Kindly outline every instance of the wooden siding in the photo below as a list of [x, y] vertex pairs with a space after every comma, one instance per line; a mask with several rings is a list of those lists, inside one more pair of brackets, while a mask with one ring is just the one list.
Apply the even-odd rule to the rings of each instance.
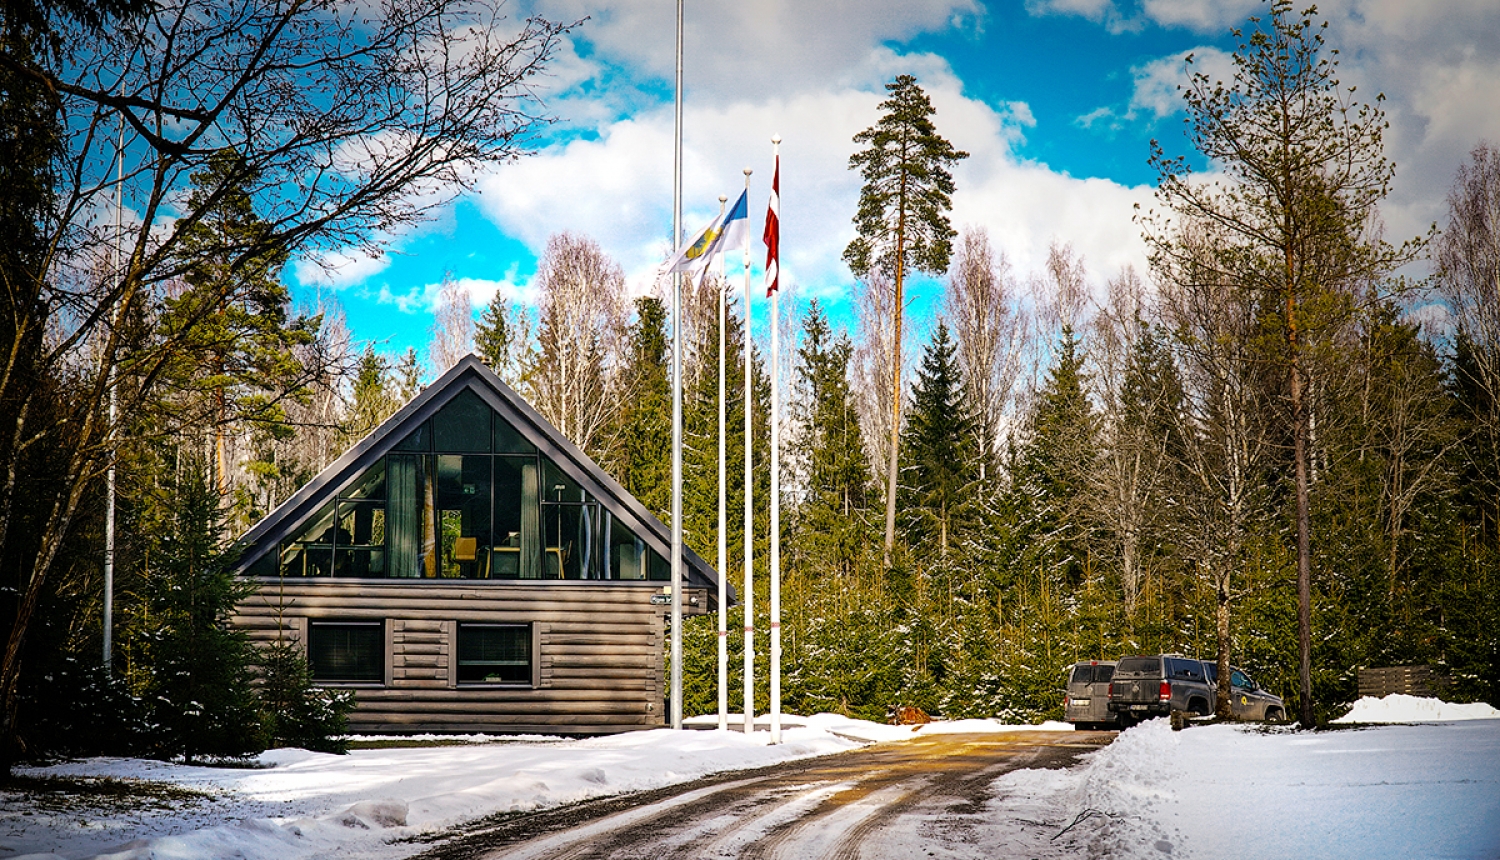
[[[239, 605], [231, 623], [247, 632], [256, 645], [272, 644], [279, 637], [305, 645], [308, 621], [384, 620], [386, 657], [384, 685], [343, 685], [355, 691], [357, 708], [349, 717], [352, 732], [527, 732], [595, 734], [659, 727], [664, 724], [664, 607], [650, 602], [660, 585], [568, 582], [398, 582], [387, 580], [261, 580], [258, 591]], [[457, 685], [457, 627], [460, 622], [520, 623], [532, 625], [533, 671], [531, 685]]]

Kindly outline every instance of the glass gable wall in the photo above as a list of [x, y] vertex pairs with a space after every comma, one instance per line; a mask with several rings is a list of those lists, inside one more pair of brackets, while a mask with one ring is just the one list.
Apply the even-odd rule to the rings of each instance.
[[470, 390], [464, 391], [400, 442], [388, 454], [309, 521], [300, 534], [282, 544], [274, 559], [252, 566], [251, 574], [311, 577], [495, 579], [669, 580], [668, 564], [582, 488]]

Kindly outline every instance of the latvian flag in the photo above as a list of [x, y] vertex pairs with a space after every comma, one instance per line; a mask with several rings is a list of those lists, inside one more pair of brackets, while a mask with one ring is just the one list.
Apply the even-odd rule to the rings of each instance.
[[765, 267], [765, 279], [768, 297], [777, 291], [779, 284], [779, 153], [776, 157], [771, 192], [765, 224], [763, 241], [767, 248], [767, 255]]

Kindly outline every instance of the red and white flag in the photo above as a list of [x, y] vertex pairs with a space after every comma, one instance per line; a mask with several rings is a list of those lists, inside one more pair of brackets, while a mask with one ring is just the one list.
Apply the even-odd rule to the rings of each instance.
[[775, 167], [763, 237], [763, 241], [767, 248], [767, 255], [765, 267], [765, 279], [768, 297], [777, 291], [779, 284], [779, 153], [775, 161]]

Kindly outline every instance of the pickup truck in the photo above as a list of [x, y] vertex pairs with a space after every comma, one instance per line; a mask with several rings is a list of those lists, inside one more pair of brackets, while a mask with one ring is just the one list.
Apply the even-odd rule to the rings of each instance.
[[[1217, 666], [1213, 663], [1175, 655], [1128, 656], [1119, 660], [1108, 690], [1108, 710], [1117, 716], [1122, 728], [1149, 717], [1168, 715], [1173, 711], [1182, 711], [1198, 715], [1207, 715], [1214, 712], [1217, 699]], [[1285, 719], [1286, 710], [1282, 699], [1263, 689], [1243, 670], [1231, 666], [1231, 712], [1236, 719], [1279, 721]]]
[[1173, 711], [1183, 711], [1199, 715], [1213, 714], [1216, 694], [1205, 662], [1179, 655], [1124, 656], [1118, 662], [1108, 690], [1108, 710], [1117, 715], [1122, 727], [1156, 716], [1167, 716]]

